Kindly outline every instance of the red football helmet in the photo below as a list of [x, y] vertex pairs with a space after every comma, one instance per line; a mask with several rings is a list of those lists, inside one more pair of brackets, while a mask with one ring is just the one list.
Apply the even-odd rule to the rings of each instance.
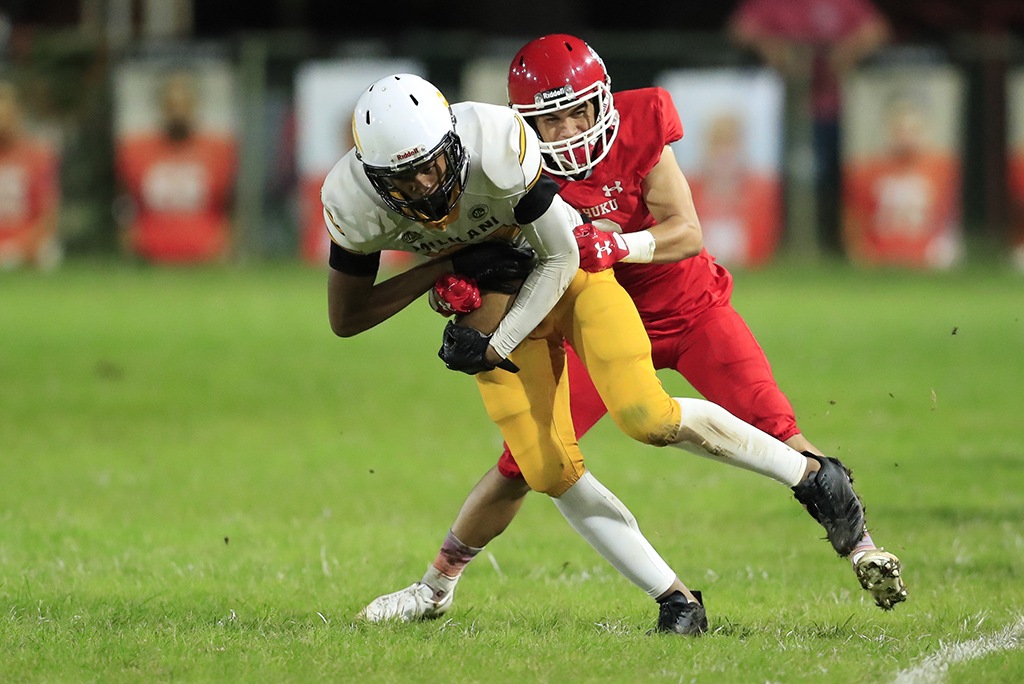
[[552, 34], [534, 40], [524, 46], [513, 59], [509, 72], [508, 95], [510, 106], [528, 120], [542, 114], [569, 108], [594, 97], [595, 123], [593, 127], [568, 139], [555, 142], [541, 142], [544, 169], [558, 176], [575, 176], [589, 170], [607, 155], [618, 129], [619, 114], [614, 107], [609, 76], [602, 60], [586, 42], [572, 35]]

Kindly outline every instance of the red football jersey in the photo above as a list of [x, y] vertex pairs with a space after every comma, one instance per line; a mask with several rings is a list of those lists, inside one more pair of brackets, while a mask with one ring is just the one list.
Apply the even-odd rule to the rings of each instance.
[[723, 262], [748, 267], [760, 266], [768, 262], [774, 253], [781, 233], [782, 200], [782, 188], [777, 176], [744, 170], [720, 183], [708, 175], [690, 172], [688, 179], [694, 203], [699, 215], [705, 241]]
[[756, 35], [801, 43], [812, 49], [812, 104], [816, 118], [831, 119], [837, 117], [840, 106], [840, 81], [829, 63], [829, 52], [836, 43], [850, 36], [870, 22], [884, 21], [884, 17], [869, 0], [747, 0], [737, 6], [730, 21]]
[[38, 229], [37, 224], [43, 217], [53, 211], [58, 200], [58, 171], [56, 157], [47, 146], [27, 140], [22, 140], [7, 148], [0, 150], [0, 241], [25, 241]]
[[1007, 165], [1008, 163], [1007, 180], [1010, 200], [1013, 211], [1011, 217], [1010, 239], [1013, 246], [1024, 249], [1024, 150], [1016, 149], [1008, 155]]
[[118, 149], [118, 170], [121, 181], [134, 200], [138, 213], [131, 229], [133, 245], [140, 255], [155, 261], [181, 262], [211, 260], [224, 255], [229, 241], [229, 203], [236, 173], [236, 149], [233, 140], [197, 134], [183, 141], [173, 142], [160, 135], [145, 135], [123, 141]]
[[[584, 180], [576, 180], [554, 177], [560, 187], [560, 195], [598, 228], [620, 232], [634, 232], [647, 229], [656, 223], [644, 202], [641, 183], [660, 159], [665, 146], [680, 139], [683, 132], [679, 116], [668, 92], [660, 88], [647, 88], [616, 93], [614, 102], [620, 114], [619, 131], [609, 153]], [[617, 279], [632, 297], [651, 337], [681, 333], [695, 316], [709, 307], [728, 300], [732, 287], [732, 276], [703, 249], [698, 256], [671, 264], [635, 264], [619, 263], [614, 267]]]
[[846, 204], [846, 219], [843, 226], [846, 243], [852, 258], [871, 264], [885, 263], [918, 266], [948, 266], [952, 255], [948, 254], [950, 241], [956, 242], [959, 238], [960, 205], [959, 201], [960, 175], [958, 162], [949, 154], [921, 154], [909, 161], [877, 158], [849, 164], [844, 182], [844, 196]]

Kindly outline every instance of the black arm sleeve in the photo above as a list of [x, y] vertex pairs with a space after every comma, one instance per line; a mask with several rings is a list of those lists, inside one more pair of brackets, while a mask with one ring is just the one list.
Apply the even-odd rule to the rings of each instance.
[[330, 245], [329, 264], [331, 268], [346, 274], [354, 276], [375, 276], [379, 269], [381, 253], [377, 252], [366, 255], [358, 254], [345, 250], [332, 241]]
[[531, 223], [545, 213], [551, 204], [553, 197], [557, 194], [559, 189], [557, 183], [549, 177], [542, 175], [537, 182], [520, 200], [513, 211], [518, 224], [526, 224]]

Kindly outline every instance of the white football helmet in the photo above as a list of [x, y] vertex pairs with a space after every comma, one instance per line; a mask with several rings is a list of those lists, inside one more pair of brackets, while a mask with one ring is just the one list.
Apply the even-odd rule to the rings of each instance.
[[[353, 133], [357, 158], [361, 161], [368, 179], [388, 207], [408, 218], [424, 223], [442, 225], [455, 208], [464, 188], [469, 170], [469, 161], [455, 128], [455, 117], [446, 99], [436, 87], [420, 77], [409, 74], [395, 74], [379, 80], [369, 87], [358, 100], [353, 115]], [[444, 171], [436, 190], [426, 197], [413, 198], [406, 195], [393, 184], [392, 178], [410, 174], [443, 158]]]

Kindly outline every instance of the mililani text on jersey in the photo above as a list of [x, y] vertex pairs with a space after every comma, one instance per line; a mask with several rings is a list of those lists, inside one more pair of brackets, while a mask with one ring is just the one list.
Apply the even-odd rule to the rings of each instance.
[[494, 231], [495, 228], [508, 228], [509, 226], [501, 225], [499, 219], [492, 215], [485, 221], [478, 224], [464, 235], [452, 235], [437, 239], [418, 242], [423, 239], [423, 234], [412, 230], [403, 232], [399, 237], [417, 252], [427, 255], [436, 255], [456, 245], [474, 242], [478, 238]]

